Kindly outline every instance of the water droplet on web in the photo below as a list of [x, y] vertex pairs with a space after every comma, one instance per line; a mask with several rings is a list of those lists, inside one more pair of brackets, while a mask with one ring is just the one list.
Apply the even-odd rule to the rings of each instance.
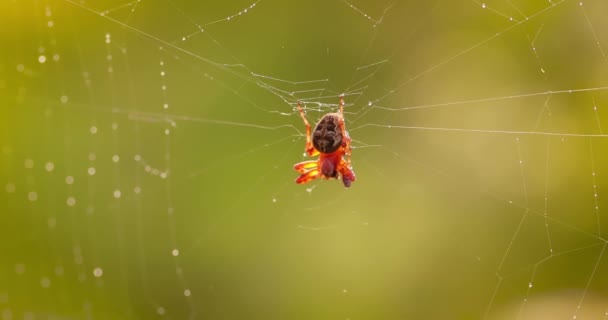
[[46, 57], [45, 55], [41, 55], [38, 57], [38, 61], [40, 64], [44, 64], [46, 61]]
[[486, 8], [486, 4], [484, 3], [482, 3], [481, 6], [484, 10]]
[[65, 181], [66, 184], [71, 185], [74, 183], [74, 177], [72, 176], [66, 176]]
[[165, 314], [165, 309], [162, 307], [157, 307], [156, 311], [158, 313], [156, 314], [163, 315]]
[[95, 175], [96, 171], [97, 170], [93, 167], [89, 167], [87, 171], [90, 176], [91, 176]]
[[184, 292], [184, 296], [188, 297], [191, 296], [191, 291], [189, 289], [185, 289]]
[[47, 162], [45, 165], [45, 170], [48, 172], [52, 172], [54, 169], [54, 163], [52, 162]]
[[179, 250], [177, 249], [173, 249], [172, 252], [172, 256], [177, 257], [179, 254]]

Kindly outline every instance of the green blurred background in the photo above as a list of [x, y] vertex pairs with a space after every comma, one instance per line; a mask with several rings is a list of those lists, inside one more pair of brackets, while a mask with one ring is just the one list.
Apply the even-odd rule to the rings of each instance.
[[[157, 0], [86, 1], [70, 0], [30, 1], [0, 1], [0, 319], [572, 319], [604, 319], [608, 309], [608, 261], [605, 236], [608, 231], [608, 150], [608, 94], [608, 4], [604, 1], [374, 1], [213, 1]], [[296, 186], [293, 164], [304, 160], [304, 125], [293, 107], [302, 99], [311, 122], [336, 109], [340, 93], [346, 93], [346, 125], [354, 141], [352, 158], [357, 180], [348, 190], [338, 181], [317, 181]]]

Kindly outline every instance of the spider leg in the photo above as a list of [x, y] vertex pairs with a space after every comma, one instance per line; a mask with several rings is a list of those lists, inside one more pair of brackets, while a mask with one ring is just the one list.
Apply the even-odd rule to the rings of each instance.
[[341, 176], [342, 176], [342, 180], [345, 187], [350, 187], [351, 183], [355, 181], [356, 177], [354, 172], [351, 167], [350, 162], [351, 161], [341, 160], [339, 167], [338, 165], [338, 170]]
[[314, 147], [312, 143], [311, 134], [311, 127], [308, 121], [305, 116], [304, 112], [301, 106], [301, 102], [298, 101], [297, 106], [299, 113], [305, 124], [306, 130], [306, 143], [305, 150], [308, 155], [311, 156], [317, 155], [319, 153]]
[[[350, 142], [351, 144], [351, 139], [347, 131], [346, 131], [344, 119], [345, 118], [341, 117], [338, 125], [343, 135], [342, 144], [343, 151], [345, 156], [346, 156], [346, 160], [348, 164], [349, 167], [351, 163], [351, 149]], [[343, 96], [342, 94], [340, 97], [341, 98], [340, 103], [340, 114], [344, 113], [343, 112], [343, 107], [344, 103]]]
[[320, 171], [316, 168], [300, 175], [296, 180], [295, 180], [297, 184], [302, 184], [307, 183], [321, 176], [321, 175]]
[[295, 170], [300, 173], [305, 173], [314, 169], [317, 169], [318, 165], [316, 160], [308, 160], [310, 161], [306, 161], [295, 164], [294, 167]]

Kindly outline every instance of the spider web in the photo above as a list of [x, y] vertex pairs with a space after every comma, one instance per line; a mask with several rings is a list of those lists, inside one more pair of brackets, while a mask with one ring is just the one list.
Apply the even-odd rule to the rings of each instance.
[[[608, 150], [605, 109], [608, 104], [607, 5], [604, 1], [358, 1], [233, 1], [225, 4], [175, 0], [95, 1], [57, 0], [53, 1], [7, 1], [1, 4], [3, 49], [0, 58], [0, 98], [2, 102], [0, 153], [1, 218], [0, 309], [2, 319], [304, 319], [317, 318], [608, 319], [605, 194]], [[294, 106], [302, 100], [310, 122], [338, 109], [339, 95], [344, 93], [346, 126], [353, 140], [353, 166], [358, 178], [348, 190], [335, 180], [296, 185], [293, 164], [304, 160], [304, 126]]]

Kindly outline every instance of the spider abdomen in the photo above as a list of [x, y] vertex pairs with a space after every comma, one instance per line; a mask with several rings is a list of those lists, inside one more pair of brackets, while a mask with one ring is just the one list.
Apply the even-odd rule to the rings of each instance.
[[336, 114], [326, 114], [317, 124], [312, 135], [312, 142], [314, 147], [321, 153], [331, 153], [337, 151], [342, 142], [342, 133], [339, 125], [340, 117]]

